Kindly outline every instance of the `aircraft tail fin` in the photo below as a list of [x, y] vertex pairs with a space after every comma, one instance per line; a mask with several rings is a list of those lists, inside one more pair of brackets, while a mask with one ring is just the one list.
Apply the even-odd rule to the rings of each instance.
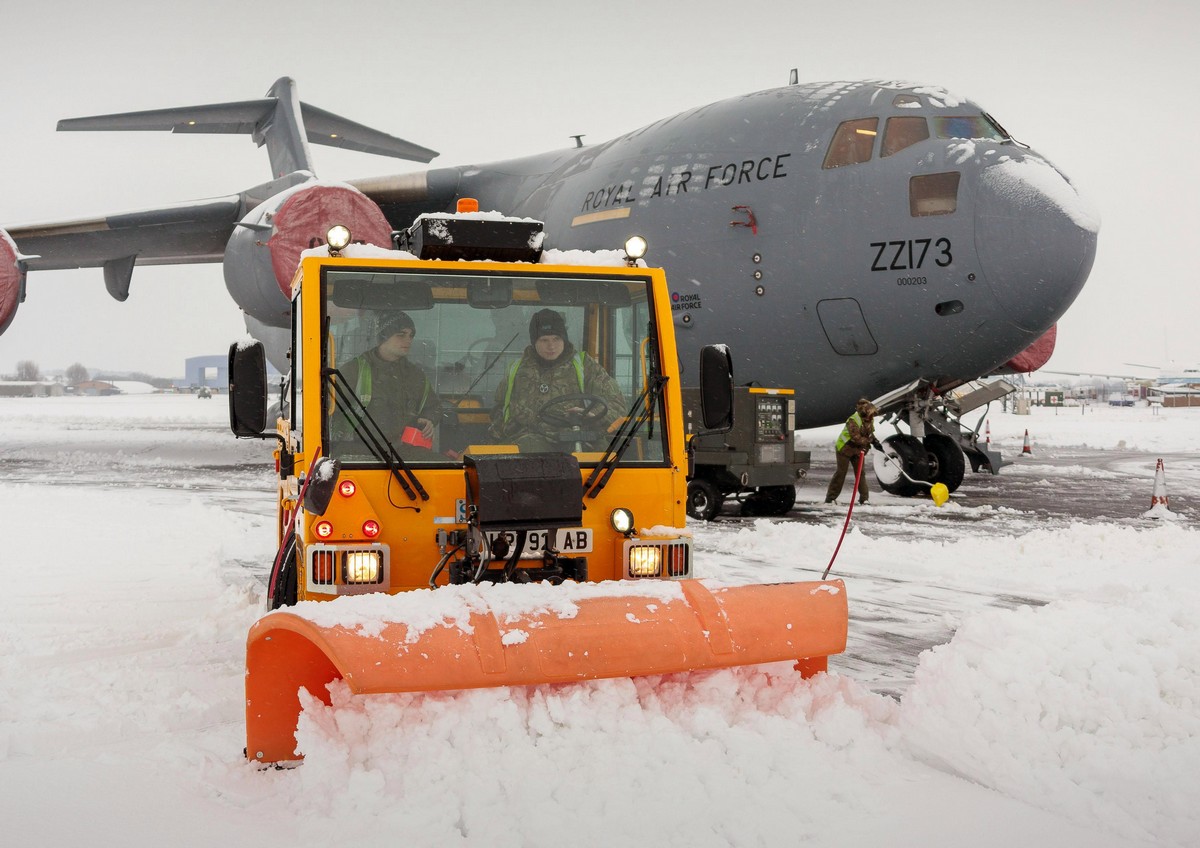
[[266, 144], [275, 178], [297, 171], [315, 172], [308, 146], [309, 142], [414, 161], [429, 162], [437, 152], [300, 102], [293, 79], [284, 77], [276, 81], [263, 99], [95, 116], [60, 120], [57, 126], [58, 131], [152, 130], [189, 133], [249, 134], [260, 147]]

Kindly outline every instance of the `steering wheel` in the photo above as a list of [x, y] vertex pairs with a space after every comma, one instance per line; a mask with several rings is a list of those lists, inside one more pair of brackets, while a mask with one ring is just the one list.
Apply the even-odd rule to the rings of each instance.
[[603, 429], [603, 417], [608, 410], [608, 403], [598, 396], [587, 394], [573, 394], [560, 396], [549, 401], [537, 411], [536, 418], [541, 434], [560, 441], [589, 441], [598, 437]]

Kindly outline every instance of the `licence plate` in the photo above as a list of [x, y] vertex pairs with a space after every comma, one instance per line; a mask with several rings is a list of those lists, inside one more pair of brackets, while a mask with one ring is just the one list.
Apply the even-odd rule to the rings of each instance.
[[[568, 556], [592, 551], [592, 530], [584, 528], [561, 528], [554, 531], [542, 530], [530, 530], [526, 532], [526, 540], [520, 559], [540, 559], [547, 547], [551, 531], [556, 535], [554, 548], [557, 553]], [[516, 543], [517, 532], [513, 531], [493, 531], [487, 533], [489, 545], [501, 537], [507, 537], [509, 549]]]

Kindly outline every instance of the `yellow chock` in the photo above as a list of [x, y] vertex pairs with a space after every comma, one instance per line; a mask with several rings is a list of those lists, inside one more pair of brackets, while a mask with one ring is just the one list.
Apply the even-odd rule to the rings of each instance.
[[949, 492], [947, 487], [942, 483], [936, 483], [931, 486], [930, 492], [930, 496], [936, 506], [940, 507], [949, 500]]

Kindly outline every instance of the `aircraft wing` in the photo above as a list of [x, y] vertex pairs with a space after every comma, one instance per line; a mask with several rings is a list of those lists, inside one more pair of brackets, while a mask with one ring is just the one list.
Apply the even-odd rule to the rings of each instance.
[[20, 226], [7, 231], [19, 247], [22, 271], [102, 267], [107, 291], [120, 302], [127, 299], [134, 265], [159, 265], [222, 261], [230, 235], [244, 210], [244, 199], [238, 195], [88, 219]]
[[105, 266], [112, 262], [133, 260], [138, 265], [172, 264], [221, 261], [225, 245], [242, 209], [241, 196], [232, 196], [87, 219], [5, 228], [21, 249], [27, 270], [54, 270]]

